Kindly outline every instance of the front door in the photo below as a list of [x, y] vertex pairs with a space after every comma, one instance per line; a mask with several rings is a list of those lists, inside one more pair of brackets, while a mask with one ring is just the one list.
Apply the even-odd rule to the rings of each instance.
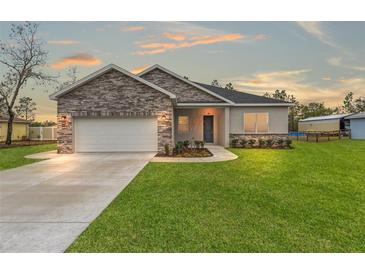
[[213, 143], [214, 141], [214, 127], [213, 129], [214, 121], [214, 116], [212, 115], [203, 116], [203, 130], [204, 142], [209, 143]]

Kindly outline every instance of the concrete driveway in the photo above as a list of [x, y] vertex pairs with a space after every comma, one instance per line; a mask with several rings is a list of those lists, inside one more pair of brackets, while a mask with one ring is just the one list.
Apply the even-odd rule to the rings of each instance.
[[149, 161], [155, 153], [102, 153], [84, 154], [60, 155], [48, 155], [52, 159], [21, 167], [0, 172], [0, 252], [63, 252], [73, 241], [128, 184]]

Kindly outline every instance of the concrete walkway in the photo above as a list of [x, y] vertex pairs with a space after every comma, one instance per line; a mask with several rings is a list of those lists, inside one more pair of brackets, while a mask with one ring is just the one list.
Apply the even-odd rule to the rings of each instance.
[[52, 158], [52, 159], [0, 172], [0, 252], [63, 252], [76, 238], [128, 184], [153, 157], [155, 153], [108, 153], [57, 155], [54, 151], [31, 156], [39, 158]]
[[214, 155], [210, 157], [183, 158], [181, 157], [155, 157], [150, 161], [153, 162], [167, 162], [171, 163], [186, 162], [215, 162], [228, 161], [233, 160], [238, 158], [238, 156], [227, 150], [223, 147], [222, 146], [210, 145], [206, 145], [206, 148]]

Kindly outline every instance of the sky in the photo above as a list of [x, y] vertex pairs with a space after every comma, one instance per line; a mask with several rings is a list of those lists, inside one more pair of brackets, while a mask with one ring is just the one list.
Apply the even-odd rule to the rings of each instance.
[[[356, 97], [365, 96], [365, 22], [40, 22], [38, 37], [45, 41], [45, 47], [48, 51], [48, 63], [44, 70], [53, 75], [58, 76], [60, 81], [66, 80], [66, 70], [71, 66], [78, 67], [78, 77], [81, 78], [111, 63], [136, 73], [154, 64], [159, 64], [191, 80], [210, 84], [215, 78], [223, 85], [231, 81], [236, 90], [262, 95], [266, 92], [285, 89], [302, 103], [315, 102], [323, 102], [329, 106], [340, 106], [347, 91], [353, 91]], [[21, 96], [31, 96], [37, 104], [36, 121], [55, 120], [56, 114], [56, 103], [47, 97], [56, 90], [54, 86], [43, 88], [30, 83], [22, 91]], [[11, 22], [0, 22], [0, 41], [7, 41]], [[4, 67], [0, 67], [0, 73], [4, 71]]]

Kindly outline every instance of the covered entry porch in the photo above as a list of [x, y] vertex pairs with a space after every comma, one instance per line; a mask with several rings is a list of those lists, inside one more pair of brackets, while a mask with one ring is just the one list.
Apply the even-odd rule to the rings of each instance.
[[194, 139], [195, 140], [203, 141], [207, 144], [222, 145], [220, 146], [229, 147], [229, 119], [230, 111], [229, 107], [178, 107], [174, 109], [174, 140], [175, 142]]

